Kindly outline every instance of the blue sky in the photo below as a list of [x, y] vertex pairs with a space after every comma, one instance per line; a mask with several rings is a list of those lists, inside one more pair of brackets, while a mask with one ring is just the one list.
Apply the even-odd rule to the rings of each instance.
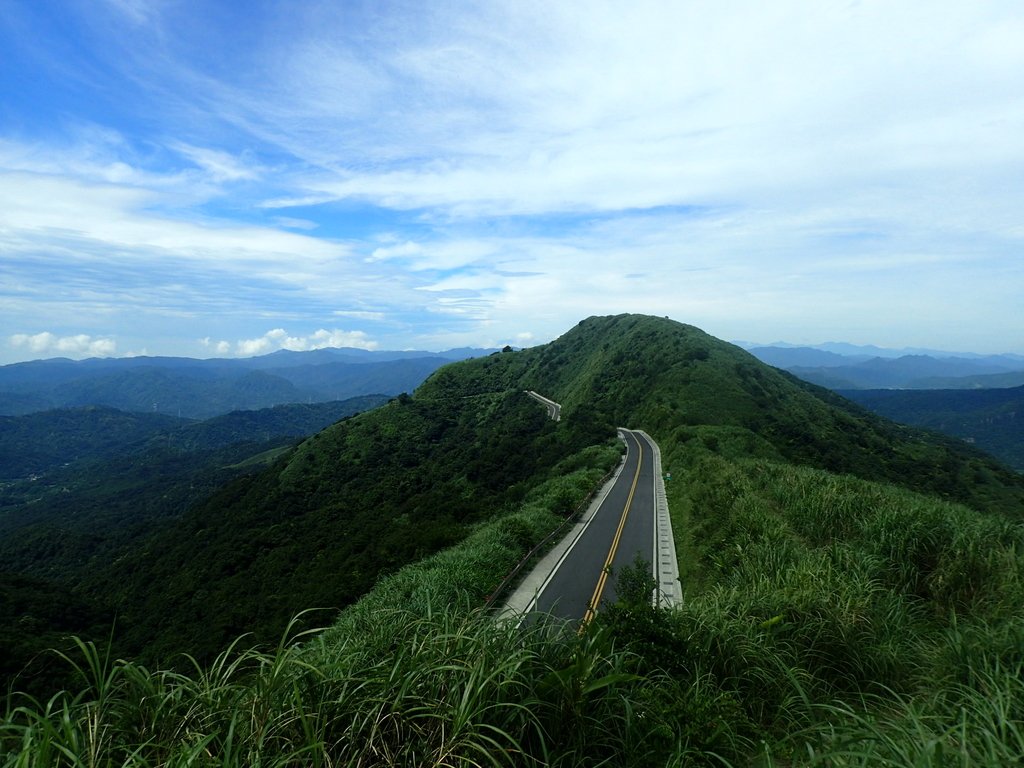
[[56, 356], [158, 354], [234, 356], [329, 345], [387, 349], [537, 344], [548, 341], [592, 313], [644, 312], [692, 323], [721, 338], [816, 343], [829, 340], [985, 352], [1024, 352], [1024, 4], [1009, 2], [692, 2], [239, 2], [148, 0], [0, 0], [0, 362]]

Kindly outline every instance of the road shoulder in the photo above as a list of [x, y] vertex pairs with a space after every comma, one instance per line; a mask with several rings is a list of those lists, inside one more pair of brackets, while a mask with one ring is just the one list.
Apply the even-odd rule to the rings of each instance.
[[624, 456], [614, 473], [593, 498], [587, 509], [571, 527], [559, 543], [555, 545], [525, 577], [500, 608], [498, 615], [503, 618], [521, 617], [532, 609], [543, 587], [551, 575], [558, 567], [584, 532], [604, 502], [607, 495], [618, 479], [625, 464]]

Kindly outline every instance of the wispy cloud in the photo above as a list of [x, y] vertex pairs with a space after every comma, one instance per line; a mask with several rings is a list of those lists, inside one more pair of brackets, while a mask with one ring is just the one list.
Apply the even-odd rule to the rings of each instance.
[[246, 180], [255, 180], [265, 173], [265, 169], [259, 166], [225, 152], [213, 149], [192, 146], [181, 142], [174, 142], [169, 146], [207, 173], [215, 182], [232, 182]]
[[225, 340], [216, 341], [207, 336], [199, 340], [203, 348], [214, 352], [220, 355], [224, 355], [229, 353], [231, 349], [231, 343]]

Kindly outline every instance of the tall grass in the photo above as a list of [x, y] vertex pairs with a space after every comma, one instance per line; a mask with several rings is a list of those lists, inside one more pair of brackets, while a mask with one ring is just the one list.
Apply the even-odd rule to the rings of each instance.
[[958, 767], [1019, 765], [1024, 756], [1024, 669], [1018, 667], [1011, 669], [992, 667], [976, 670], [978, 686], [955, 685], [929, 697], [912, 697], [896, 694], [866, 697], [854, 703], [840, 702], [816, 706], [818, 720], [810, 727], [794, 735], [789, 741], [801, 764], [827, 766], [853, 766], [895, 768], [910, 766]]
[[646, 652], [680, 677], [702, 681], [737, 704], [733, 760], [785, 765], [1009, 765], [1024, 757], [1020, 723], [1024, 721], [1024, 526], [1010, 520], [889, 486], [766, 460], [733, 459], [695, 449], [672, 482], [688, 513], [691, 586], [685, 604], [661, 620], [665, 628]]
[[630, 673], [631, 655], [610, 645], [607, 634], [594, 629], [581, 635], [547, 623], [520, 629], [478, 613], [443, 607], [424, 616], [397, 607], [377, 615], [384, 632], [349, 642], [296, 645], [289, 639], [270, 652], [232, 646], [209, 667], [189, 673], [154, 672], [128, 661], [107, 659], [94, 645], [80, 644], [80, 657], [68, 659], [86, 673], [80, 691], [56, 696], [47, 702], [13, 700], [0, 725], [1, 766], [193, 765], [198, 766], [463, 766], [658, 764], [651, 746], [671, 744], [672, 726], [647, 705], [658, 682]]

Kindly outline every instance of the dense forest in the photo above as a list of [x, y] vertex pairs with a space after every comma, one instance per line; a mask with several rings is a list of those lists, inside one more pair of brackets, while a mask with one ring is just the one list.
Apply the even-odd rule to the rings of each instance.
[[[339, 402], [282, 406], [256, 411], [238, 411], [201, 422], [150, 413], [127, 413], [104, 407], [61, 409], [17, 417], [0, 418], [0, 452], [5, 480], [0, 481], [0, 588], [5, 598], [0, 604], [0, 673], [5, 680], [44, 649], [60, 645], [68, 632], [108, 638], [118, 608], [102, 589], [94, 598], [83, 591], [83, 584], [152, 537], [231, 479], [259, 470], [276, 456], [291, 449], [298, 440], [338, 420], [385, 403], [386, 396], [366, 396]], [[35, 669], [51, 676], [41, 662]]]
[[921, 390], [917, 391], [893, 390], [867, 390], [841, 391], [842, 395], [885, 417], [899, 422], [956, 436], [985, 450], [1019, 472], [1024, 472], [1024, 386], [990, 389]]
[[[195, 764], [354, 765], [465, 764], [517, 765], [908, 764], [1003, 764], [1024, 751], [1024, 654], [1024, 478], [956, 440], [894, 424], [832, 393], [762, 364], [744, 351], [668, 319], [627, 315], [588, 319], [549, 345], [454, 364], [438, 370], [411, 395], [336, 424], [281, 455], [266, 469], [233, 480], [136, 549], [89, 572], [77, 590], [83, 601], [118, 607], [117, 642], [137, 660], [113, 661], [87, 642], [71, 655], [88, 679], [67, 693], [68, 726], [15, 696], [0, 734], [15, 755], [101, 750], [105, 760]], [[576, 505], [615, 461], [614, 426], [644, 429], [661, 444], [686, 600], [678, 610], [653, 610], [643, 569], [616, 574], [623, 599], [580, 634], [543, 622], [524, 628], [491, 619], [479, 607], [510, 566]], [[562, 422], [552, 422], [522, 390], [536, 390], [562, 403]], [[198, 666], [165, 671], [180, 652], [192, 653]], [[89, 737], [90, 717], [108, 724], [102, 744]], [[302, 635], [302, 627], [333, 623], [328, 632]], [[331, 608], [290, 621], [308, 608]], [[253, 632], [230, 650], [230, 639]]]

